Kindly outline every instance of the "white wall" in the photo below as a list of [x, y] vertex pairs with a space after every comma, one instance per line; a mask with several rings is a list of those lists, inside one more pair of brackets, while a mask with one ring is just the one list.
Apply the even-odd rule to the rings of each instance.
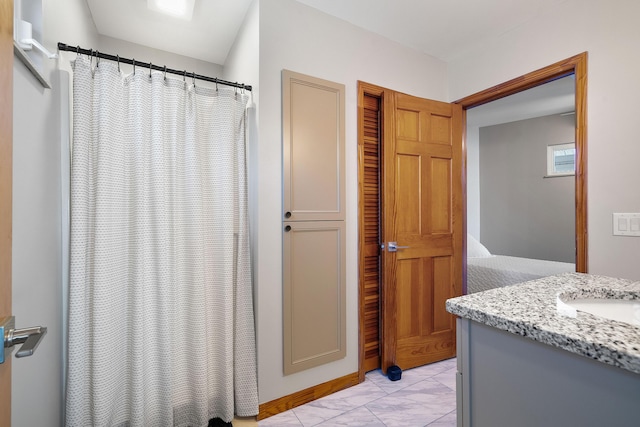
[[[446, 65], [441, 61], [401, 46], [291, 0], [260, 0], [260, 66], [259, 181], [257, 210], [253, 213], [258, 219], [259, 239], [255, 264], [257, 276], [259, 397], [261, 404], [305, 388], [356, 372], [358, 368], [357, 251], [357, 79], [411, 94], [438, 100], [447, 100]], [[345, 359], [287, 376], [283, 376], [282, 333], [282, 172], [281, 99], [281, 72], [283, 68], [346, 85], [346, 131], [347, 321], [347, 355]]]
[[575, 176], [568, 176], [547, 178], [547, 145], [572, 143], [575, 135], [575, 115], [550, 115], [480, 128], [480, 202], [482, 242], [492, 254], [575, 263]]
[[544, 12], [537, 18], [491, 40], [465, 56], [449, 63], [450, 100], [459, 99], [523, 74], [585, 51], [589, 52], [588, 71], [588, 216], [589, 272], [639, 280], [640, 268], [637, 259], [640, 248], [640, 238], [612, 236], [612, 212], [640, 212], [640, 198], [635, 187], [640, 178], [638, 163], [640, 156], [640, 146], [637, 142], [637, 93], [640, 93], [640, 81], [637, 77], [640, 59], [636, 53], [640, 35], [637, 19], [640, 14], [640, 3], [635, 0], [618, 0], [605, 2], [598, 0], [568, 0], [555, 8]]
[[246, 14], [242, 25], [230, 50], [224, 65], [223, 78], [229, 81], [236, 81], [242, 83], [253, 85], [253, 101], [258, 104], [259, 85], [259, 45], [260, 41], [259, 28], [259, 0], [254, 0], [250, 6]]
[[[62, 357], [62, 289], [60, 224], [61, 220], [60, 188], [60, 166], [59, 109], [56, 104], [59, 94], [54, 89], [45, 91], [21, 62], [16, 59], [14, 66], [14, 121], [13, 226], [13, 313], [16, 318], [16, 327], [48, 326], [48, 333], [32, 358], [14, 359], [12, 374], [13, 393], [12, 398], [13, 426], [45, 425], [61, 418]], [[47, 73], [48, 80], [54, 81], [55, 75]], [[38, 411], [33, 410], [34, 406], [40, 407]]]
[[[259, 0], [254, 0], [248, 10], [224, 65], [223, 78], [228, 81], [241, 82], [252, 86], [251, 98], [255, 106], [259, 104]], [[249, 108], [247, 124], [247, 153], [249, 210], [253, 214], [249, 216], [250, 226], [251, 252], [252, 263], [253, 267], [257, 258], [258, 228], [257, 216], [253, 213], [258, 211], [256, 209], [259, 173], [259, 166], [258, 155], [259, 149], [258, 114], [258, 108]], [[256, 297], [258, 291], [256, 285], [255, 268], [253, 268], [254, 298], [254, 310], [257, 310]]]
[[[61, 189], [61, 130], [59, 73], [56, 69], [59, 62], [63, 68], [68, 69], [68, 61], [43, 59], [44, 74], [53, 89], [44, 89], [18, 58], [14, 57], [13, 250], [13, 310], [18, 328], [39, 325], [48, 326], [48, 332], [33, 357], [14, 359], [12, 374], [12, 427], [20, 427], [61, 425], [63, 400], [62, 389], [62, 353], [63, 349], [62, 328], [62, 292]], [[95, 29], [85, 2], [81, 0], [43, 1], [44, 45], [54, 52], [58, 41], [90, 45], [96, 41]]]
[[[223, 69], [222, 65], [212, 63], [189, 57], [175, 54], [160, 50], [151, 48], [122, 40], [100, 35], [97, 44], [91, 47], [105, 53], [116, 54], [122, 57], [132, 58], [142, 62], [150, 62], [155, 65], [176, 69], [185, 69], [188, 73], [193, 72], [197, 74], [213, 77], [221, 77]], [[132, 73], [132, 66], [127, 64], [121, 64], [121, 70], [125, 73]], [[196, 85], [209, 86], [214, 86], [213, 84], [200, 80], [196, 80]], [[167, 78], [181, 79], [183, 77], [173, 74], [167, 74]], [[146, 72], [143, 69], [136, 66], [136, 72]], [[186, 80], [190, 85], [192, 80], [187, 76]], [[75, 53], [68, 53], [71, 57], [75, 57]]]

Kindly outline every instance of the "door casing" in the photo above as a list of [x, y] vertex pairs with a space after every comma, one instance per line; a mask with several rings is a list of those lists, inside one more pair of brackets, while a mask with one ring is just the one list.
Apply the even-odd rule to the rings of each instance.
[[[587, 67], [588, 53], [584, 52], [526, 74], [456, 101], [463, 109], [463, 132], [466, 131], [466, 110], [549, 82], [573, 74], [575, 78], [575, 102], [576, 124], [575, 135], [576, 157], [575, 188], [575, 229], [576, 251], [576, 272], [588, 273], [588, 240], [587, 217]], [[466, 134], [463, 134], [463, 156], [466, 160]], [[466, 257], [465, 255], [464, 276], [465, 290], [466, 292]], [[466, 201], [466, 174], [463, 178], [465, 198]], [[467, 173], [464, 167], [463, 174]]]

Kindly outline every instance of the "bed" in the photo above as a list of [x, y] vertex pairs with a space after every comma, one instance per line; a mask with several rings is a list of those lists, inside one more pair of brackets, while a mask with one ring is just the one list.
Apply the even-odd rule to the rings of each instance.
[[562, 262], [497, 255], [493, 255], [479, 242], [469, 235], [467, 242], [468, 249], [467, 278], [467, 293], [473, 293], [515, 284], [548, 276], [569, 272], [575, 272], [575, 264]]

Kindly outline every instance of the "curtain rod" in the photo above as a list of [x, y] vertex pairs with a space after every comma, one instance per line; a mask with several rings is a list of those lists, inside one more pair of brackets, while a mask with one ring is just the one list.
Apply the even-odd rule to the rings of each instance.
[[147, 69], [152, 69], [185, 77], [202, 80], [233, 87], [244, 89], [248, 91], [252, 91], [252, 86], [220, 79], [197, 74], [193, 72], [188, 73], [186, 70], [178, 70], [169, 68], [165, 66], [160, 66], [150, 63], [139, 62], [134, 59], [125, 58], [115, 55], [107, 54], [91, 49], [84, 49], [77, 46], [72, 46], [59, 42], [57, 47], [61, 51], [68, 51], [95, 57], [132, 65]]

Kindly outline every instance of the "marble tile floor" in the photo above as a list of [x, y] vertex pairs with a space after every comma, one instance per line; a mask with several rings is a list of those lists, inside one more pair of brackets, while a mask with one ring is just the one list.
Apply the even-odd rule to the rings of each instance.
[[400, 381], [391, 381], [378, 370], [367, 373], [365, 381], [360, 384], [258, 422], [258, 427], [362, 426], [367, 427], [419, 427], [428, 426], [433, 427], [456, 426], [456, 399], [455, 392], [456, 358], [404, 371]]

